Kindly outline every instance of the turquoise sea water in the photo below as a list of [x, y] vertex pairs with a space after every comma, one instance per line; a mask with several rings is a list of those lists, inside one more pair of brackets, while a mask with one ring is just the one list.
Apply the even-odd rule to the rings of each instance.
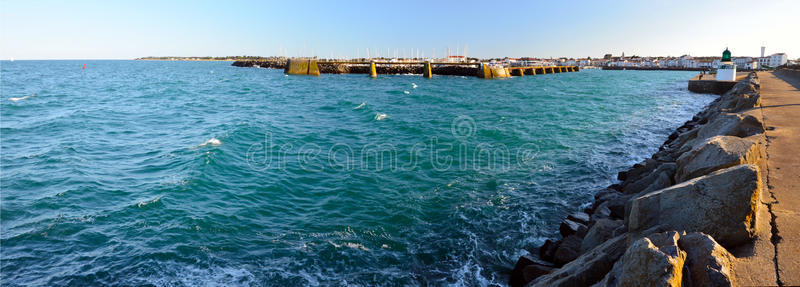
[[147, 285], [168, 286], [443, 285], [470, 286], [503, 285], [518, 256], [556, 235], [559, 219], [592, 199], [593, 192], [614, 182], [617, 172], [655, 152], [666, 136], [714, 98], [687, 92], [685, 85], [692, 72], [652, 71], [591, 71], [486, 81], [470, 77], [441, 76], [430, 79], [408, 75], [383, 76], [372, 80], [363, 75], [286, 76], [279, 70], [231, 67], [229, 62], [90, 61], [2, 61], [0, 77], [0, 177], [1, 223], [0, 250], [3, 285]]

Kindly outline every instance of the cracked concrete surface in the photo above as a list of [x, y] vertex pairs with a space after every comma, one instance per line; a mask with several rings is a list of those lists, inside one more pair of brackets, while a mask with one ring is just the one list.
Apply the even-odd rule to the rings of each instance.
[[772, 261], [776, 279], [772, 282], [751, 282], [755, 285], [769, 284], [767, 285], [796, 286], [800, 285], [800, 98], [800, 71], [780, 71], [776, 72], [758, 72], [761, 89], [761, 108], [768, 142], [766, 147], [767, 159], [767, 186], [764, 200], [771, 217], [769, 229], [770, 242], [774, 248]]

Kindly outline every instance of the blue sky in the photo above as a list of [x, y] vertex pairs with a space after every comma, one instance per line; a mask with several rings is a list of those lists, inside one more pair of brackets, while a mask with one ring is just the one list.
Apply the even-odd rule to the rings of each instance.
[[366, 48], [394, 55], [394, 51], [417, 49], [429, 56], [435, 51], [441, 57], [449, 46], [453, 50], [468, 44], [468, 56], [482, 57], [523, 56], [546, 57], [600, 57], [606, 53], [633, 55], [718, 55], [727, 46], [737, 55], [758, 56], [761, 45], [767, 46], [767, 53], [785, 52], [793, 59], [800, 57], [800, 1], [408, 1], [84, 1], [2, 1], [0, 5], [0, 59], [128, 59], [145, 56], [177, 56], [276, 55], [282, 52], [289, 56], [314, 54], [322, 57], [366, 55]]

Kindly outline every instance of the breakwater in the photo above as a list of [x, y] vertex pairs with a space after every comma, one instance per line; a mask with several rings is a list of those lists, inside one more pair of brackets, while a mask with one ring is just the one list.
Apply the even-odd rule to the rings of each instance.
[[497, 78], [506, 78], [512, 76], [521, 76], [554, 73], [576, 72], [581, 69], [576, 66], [550, 66], [506, 67], [477, 62], [473, 63], [452, 63], [412, 62], [340, 61], [329, 61], [310, 59], [282, 59], [275, 60], [252, 60], [236, 61], [231, 65], [239, 67], [250, 67], [284, 69], [287, 74], [298, 75], [343, 74], [368, 74], [373, 77], [382, 74], [421, 74], [426, 77], [434, 75], [475, 76], [488, 79]]
[[765, 151], [766, 141], [760, 108], [760, 85], [756, 74], [752, 73], [671, 134], [653, 156], [618, 174], [619, 182], [597, 192], [590, 206], [567, 216], [559, 226], [560, 239], [550, 239], [538, 248], [538, 254], [528, 254], [519, 258], [510, 277], [510, 286], [678, 286], [685, 284], [695, 286], [736, 286], [735, 269], [747, 273], [750, 264], [772, 264], [771, 258], [765, 258], [752, 251], [771, 247], [760, 247], [755, 238], [771, 238], [768, 196], [764, 195]]
[[[329, 63], [324, 61], [318, 61], [317, 65], [320, 73], [325, 74], [370, 74], [370, 64], [364, 64]], [[424, 74], [424, 64], [379, 64], [375, 66], [377, 74]], [[475, 76], [478, 72], [478, 64], [472, 65], [432, 65], [431, 69], [434, 74], [439, 75], [470, 76]], [[256, 67], [263, 68], [286, 69], [287, 60], [259, 60], [234, 61], [231, 65], [239, 67]]]

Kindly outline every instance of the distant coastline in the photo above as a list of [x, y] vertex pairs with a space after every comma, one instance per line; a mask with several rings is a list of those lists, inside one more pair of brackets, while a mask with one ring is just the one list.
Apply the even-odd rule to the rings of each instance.
[[134, 59], [135, 60], [163, 61], [228, 61], [251, 60], [265, 60], [269, 57], [247, 56], [236, 56], [214, 57], [207, 56], [205, 57], [180, 57], [172, 56], [156, 57], [151, 56], [147, 57], [142, 57]]

